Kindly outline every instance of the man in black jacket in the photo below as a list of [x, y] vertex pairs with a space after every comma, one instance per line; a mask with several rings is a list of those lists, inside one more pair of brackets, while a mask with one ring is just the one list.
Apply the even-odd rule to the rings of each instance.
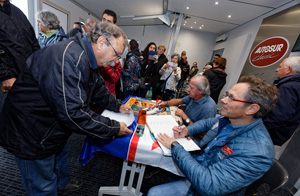
[[118, 26], [105, 22], [97, 25], [94, 30], [89, 33], [87, 37], [83, 38], [78, 34], [73, 38], [44, 48], [30, 56], [23, 71], [9, 93], [0, 118], [0, 144], [7, 150], [15, 155], [16, 162], [20, 170], [27, 195], [48, 196], [57, 195], [57, 190], [62, 191], [79, 188], [78, 184], [69, 181], [68, 170], [68, 165], [64, 151], [67, 146], [67, 141], [73, 131], [98, 138], [105, 139], [132, 133], [125, 123], [111, 120], [96, 113], [90, 108], [94, 105], [98, 105], [103, 108], [117, 112], [128, 113], [133, 111], [129, 106], [121, 104], [113, 95], [109, 93], [102, 78], [99, 74], [98, 67], [107, 65], [119, 59], [127, 43], [127, 37]]
[[0, 92], [0, 113], [8, 92], [5, 92], [10, 89], [14, 83], [16, 79], [25, 66], [26, 59], [36, 50], [41, 49], [36, 38], [33, 28], [27, 18], [20, 9], [15, 6], [11, 4], [9, 0], [0, 0], [0, 86], [2, 89]]

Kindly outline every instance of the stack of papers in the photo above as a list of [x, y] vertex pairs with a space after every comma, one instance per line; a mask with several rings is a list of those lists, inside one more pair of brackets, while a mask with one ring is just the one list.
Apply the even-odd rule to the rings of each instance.
[[113, 120], [115, 120], [119, 122], [124, 122], [127, 126], [128, 127], [134, 122], [135, 118], [133, 113], [131, 112], [128, 114], [122, 113], [118, 113], [111, 111], [105, 109], [102, 113], [101, 115], [109, 118]]
[[[166, 115], [148, 116], [147, 114], [147, 119], [146, 119], [149, 130], [150, 130], [156, 138], [159, 133], [165, 133], [170, 136], [174, 138], [173, 131], [173, 127], [178, 125], [174, 118], [170, 115]], [[200, 150], [200, 149], [193, 140], [189, 140], [186, 138], [178, 138], [177, 141], [183, 146], [185, 150], [190, 151]], [[162, 144], [158, 142], [162, 149], [165, 156], [171, 156], [171, 150], [167, 148]]]

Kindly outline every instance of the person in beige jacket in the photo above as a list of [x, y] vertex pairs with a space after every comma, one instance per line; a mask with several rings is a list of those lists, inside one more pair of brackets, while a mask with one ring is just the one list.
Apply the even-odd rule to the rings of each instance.
[[159, 74], [162, 75], [160, 79], [165, 81], [165, 86], [163, 96], [163, 101], [165, 101], [170, 100], [170, 96], [176, 91], [177, 91], [176, 87], [178, 83], [178, 82], [181, 78], [181, 71], [180, 67], [178, 67], [179, 54], [175, 53], [171, 55], [171, 62], [166, 63], [161, 69], [160, 68]]

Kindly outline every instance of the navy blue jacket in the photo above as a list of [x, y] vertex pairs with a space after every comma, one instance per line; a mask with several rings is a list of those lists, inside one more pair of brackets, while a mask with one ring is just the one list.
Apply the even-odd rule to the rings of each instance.
[[275, 80], [274, 83], [279, 89], [280, 95], [273, 111], [263, 119], [265, 125], [271, 137], [274, 144], [280, 146], [286, 142], [293, 134], [295, 130], [296, 130], [300, 123], [300, 74], [296, 74]]
[[[117, 135], [120, 129], [120, 123], [102, 116], [92, 111], [90, 106], [94, 104], [113, 111], [118, 112], [121, 104], [113, 95], [109, 93], [102, 78], [99, 73], [91, 45], [85, 44], [78, 33], [73, 39], [67, 40], [44, 48], [36, 52], [30, 56], [24, 69], [10, 91], [6, 100], [0, 119], [0, 143], [3, 147], [16, 156], [23, 159], [41, 159], [46, 158], [62, 150], [72, 132], [75, 132], [104, 139], [111, 138]], [[93, 64], [94, 69], [90, 68]]]

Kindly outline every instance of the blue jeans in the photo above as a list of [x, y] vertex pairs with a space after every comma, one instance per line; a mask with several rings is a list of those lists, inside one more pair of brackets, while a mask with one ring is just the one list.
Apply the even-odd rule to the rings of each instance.
[[190, 187], [191, 183], [186, 179], [182, 179], [182, 180], [177, 181], [164, 184], [152, 187], [148, 192], [147, 196], [168, 196], [172, 195], [181, 196], [186, 196]]
[[27, 160], [14, 157], [21, 174], [24, 187], [28, 196], [58, 196], [58, 190], [62, 190], [68, 183], [70, 178], [69, 171], [68, 149], [68, 145], [67, 143], [60, 153], [56, 154], [44, 159], [36, 160]]

